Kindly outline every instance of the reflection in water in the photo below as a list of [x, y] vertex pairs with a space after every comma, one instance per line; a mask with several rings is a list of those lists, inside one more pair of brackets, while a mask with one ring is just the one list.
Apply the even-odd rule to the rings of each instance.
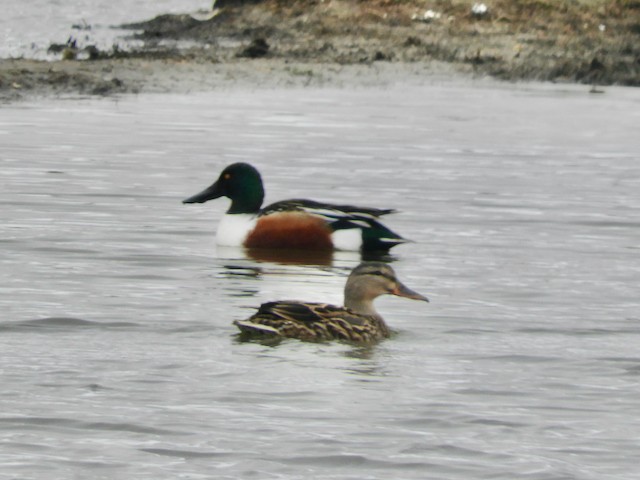
[[[282, 355], [286, 356], [293, 355], [301, 359], [308, 353], [315, 357], [319, 354], [328, 357], [349, 359], [347, 363], [339, 362], [341, 370], [359, 376], [383, 376], [384, 364], [381, 360], [381, 349], [380, 344], [364, 344], [345, 341], [301, 341], [296, 339], [270, 335], [259, 336], [255, 335], [244, 335], [239, 332], [232, 335], [233, 342], [238, 345], [247, 343], [260, 345], [274, 349], [272, 353], [278, 356]], [[277, 349], [274, 347], [283, 347]]]
[[384, 375], [384, 363], [380, 361], [379, 355], [380, 349], [380, 344], [370, 344], [362, 345], [352, 344], [349, 349], [341, 352], [343, 357], [354, 360], [354, 362], [345, 367], [344, 370], [349, 373], [359, 377], [359, 381], [372, 381], [372, 377], [379, 377]]
[[319, 250], [300, 250], [278, 249], [222, 247], [218, 246], [217, 251], [218, 258], [238, 260], [252, 260], [258, 262], [286, 265], [333, 267], [346, 266], [350, 269], [362, 261], [378, 261], [388, 263], [395, 262], [399, 258], [386, 252], [362, 252]]
[[277, 249], [251, 248], [246, 248], [245, 252], [248, 258], [260, 262], [268, 262], [289, 265], [318, 266], [331, 266], [333, 262], [333, 251], [329, 250], [299, 250]]
[[228, 294], [231, 297], [239, 298], [246, 297], [254, 297], [260, 292], [256, 289], [250, 289], [247, 288], [243, 289], [236, 289]]
[[258, 267], [252, 267], [236, 265], [228, 265], [223, 265], [225, 276], [230, 277], [251, 277], [255, 278], [261, 276], [262, 270]]
[[359, 381], [365, 382], [369, 382], [373, 381], [371, 377], [379, 377], [383, 375], [383, 374], [379, 365], [374, 363], [362, 363], [364, 364], [352, 366], [344, 369], [348, 373], [359, 376]]
[[275, 347], [279, 345], [284, 341], [289, 340], [284, 337], [271, 335], [265, 335], [262, 337], [255, 335], [249, 335], [239, 332], [233, 336], [234, 342], [238, 344], [247, 343], [256, 343], [264, 346], [271, 347]]
[[263, 268], [249, 261], [243, 254], [242, 249], [229, 247], [218, 247], [217, 252], [218, 258], [223, 259], [224, 263], [220, 265], [221, 269], [219, 276], [226, 280], [224, 288], [230, 297], [254, 297], [260, 292], [255, 283], [256, 280], [260, 280], [263, 274]]
[[[356, 252], [332, 252], [261, 250], [218, 246], [214, 256], [222, 260], [218, 267], [216, 276], [225, 280], [218, 286], [229, 297], [260, 297], [261, 293], [269, 292], [263, 301], [277, 300], [282, 298], [322, 301], [333, 298], [334, 293], [342, 294], [343, 279], [335, 282], [336, 277], [348, 274], [360, 261], [360, 255]], [[328, 263], [322, 258], [328, 254], [331, 259]]]
[[392, 263], [398, 259], [398, 257], [387, 252], [362, 252], [361, 257], [362, 261], [376, 261], [388, 263]]
[[375, 352], [378, 345], [374, 344], [358, 345], [356, 343], [353, 347], [343, 353], [344, 357], [353, 358], [366, 360], [371, 359]]
[[253, 270], [257, 274], [261, 273], [261, 268], [255, 264], [255, 262], [272, 263], [283, 265], [314, 266], [331, 266], [334, 258], [332, 251], [270, 249], [245, 248], [237, 247], [216, 246], [216, 258], [233, 261], [239, 265], [232, 268], [240, 270]]

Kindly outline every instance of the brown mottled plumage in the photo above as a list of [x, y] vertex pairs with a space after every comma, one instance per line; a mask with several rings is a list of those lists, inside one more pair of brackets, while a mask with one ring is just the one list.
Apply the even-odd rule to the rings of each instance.
[[379, 262], [366, 262], [361, 264], [352, 271], [345, 286], [345, 307], [327, 304], [292, 301], [277, 301], [262, 304], [257, 312], [248, 319], [234, 322], [246, 338], [265, 336], [295, 338], [306, 341], [341, 340], [362, 343], [371, 343], [388, 337], [390, 332], [382, 317], [373, 308], [373, 300], [381, 295], [390, 294], [428, 302], [427, 298], [409, 289], [398, 280], [392, 268], [386, 264]]

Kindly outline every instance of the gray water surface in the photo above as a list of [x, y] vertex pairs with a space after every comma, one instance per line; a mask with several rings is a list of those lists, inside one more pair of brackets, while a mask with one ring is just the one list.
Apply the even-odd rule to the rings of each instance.
[[[639, 152], [640, 92], [613, 88], [602, 95], [589, 95], [584, 87], [477, 85], [369, 88], [235, 91], [186, 96], [150, 95], [109, 100], [55, 100], [3, 106], [0, 112], [0, 375], [0, 479], [130, 478], [385, 479], [636, 479], [640, 447], [640, 260], [640, 163]], [[382, 297], [376, 304], [397, 334], [373, 348], [287, 341], [275, 346], [237, 342], [232, 320], [248, 316], [263, 301], [286, 298], [340, 303], [345, 277], [360, 258], [346, 253], [314, 266], [251, 259], [241, 251], [215, 249], [215, 226], [229, 203], [222, 199], [202, 205], [181, 205], [181, 200], [210, 184], [227, 163], [249, 160], [262, 171], [269, 201], [298, 197], [399, 209], [385, 223], [415, 242], [395, 249], [392, 264], [405, 284], [430, 297], [431, 304]]]

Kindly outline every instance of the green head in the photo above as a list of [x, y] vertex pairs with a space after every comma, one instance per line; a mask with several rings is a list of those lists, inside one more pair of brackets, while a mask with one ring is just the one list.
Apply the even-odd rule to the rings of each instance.
[[226, 167], [222, 172], [216, 182], [206, 189], [199, 193], [183, 201], [183, 203], [201, 203], [224, 196], [231, 200], [231, 205], [227, 214], [256, 213], [260, 210], [264, 197], [264, 190], [260, 174], [254, 167], [246, 163], [235, 163]]

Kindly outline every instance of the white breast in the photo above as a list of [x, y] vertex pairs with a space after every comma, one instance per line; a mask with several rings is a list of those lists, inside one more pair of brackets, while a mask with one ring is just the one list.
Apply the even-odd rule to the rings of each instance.
[[356, 227], [352, 229], [346, 229], [338, 230], [332, 233], [332, 241], [336, 250], [355, 251], [360, 249], [362, 245], [362, 231]]
[[221, 246], [238, 247], [243, 245], [244, 241], [255, 226], [257, 220], [255, 215], [251, 214], [225, 214], [218, 225], [216, 243]]

